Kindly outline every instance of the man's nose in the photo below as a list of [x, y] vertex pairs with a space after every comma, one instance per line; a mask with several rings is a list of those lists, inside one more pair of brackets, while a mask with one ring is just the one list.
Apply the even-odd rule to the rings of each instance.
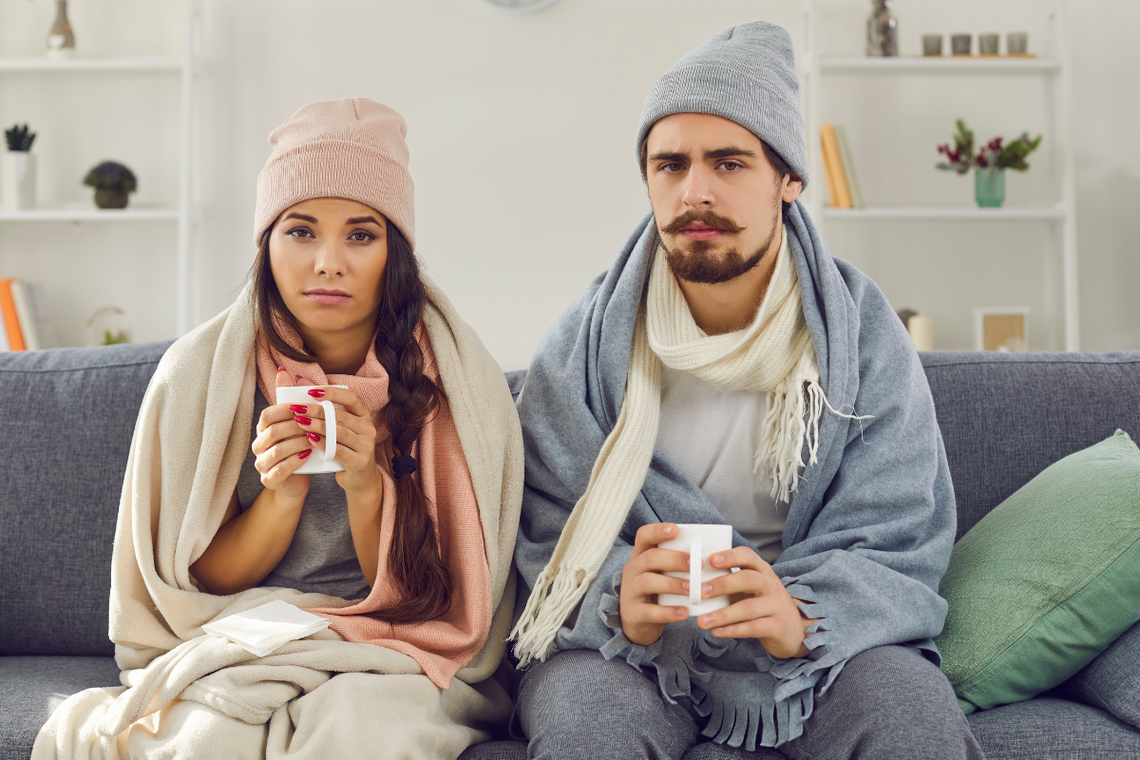
[[686, 176], [683, 197], [684, 203], [691, 207], [714, 205], [715, 201], [712, 191], [711, 178], [703, 167], [696, 166], [690, 169]]

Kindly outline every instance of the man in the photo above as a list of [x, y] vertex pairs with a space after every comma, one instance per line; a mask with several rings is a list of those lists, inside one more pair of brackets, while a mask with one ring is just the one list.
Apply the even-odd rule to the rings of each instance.
[[[532, 758], [679, 758], [703, 738], [749, 751], [773, 746], [792, 758], [981, 758], [931, 642], [942, 626], [947, 606], [937, 593], [955, 535], [955, 508], [949, 474], [926, 378], [903, 327], [874, 283], [848, 264], [831, 259], [798, 197], [808, 179], [805, 136], [791, 42], [785, 30], [759, 21], [725, 30], [683, 58], [654, 85], [646, 100], [636, 143], [652, 207], [615, 262], [552, 327], [537, 352], [518, 403], [527, 450], [526, 483], [516, 562], [531, 592], [512, 635], [523, 674], [516, 705], [516, 726], [528, 735]], [[656, 605], [657, 594], [688, 594], [688, 582], [664, 573], [688, 571], [688, 554], [659, 548], [684, 522], [733, 524], [735, 547], [710, 557], [712, 568], [736, 571], [702, 585], [702, 597], [729, 596], [729, 607], [688, 619], [686, 608]], [[709, 745], [701, 757], [740, 756], [736, 751]]]

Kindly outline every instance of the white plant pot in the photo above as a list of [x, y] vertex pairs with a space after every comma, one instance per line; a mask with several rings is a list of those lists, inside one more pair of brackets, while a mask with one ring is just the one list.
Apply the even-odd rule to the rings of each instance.
[[0, 165], [0, 197], [6, 210], [26, 210], [35, 208], [35, 171], [36, 167], [35, 156], [29, 152], [7, 151], [2, 156], [2, 165]]

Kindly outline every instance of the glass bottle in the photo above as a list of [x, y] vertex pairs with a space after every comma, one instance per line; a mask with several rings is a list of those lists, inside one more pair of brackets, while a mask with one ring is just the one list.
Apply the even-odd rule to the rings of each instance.
[[898, 55], [897, 36], [897, 20], [890, 12], [891, 0], [872, 0], [873, 6], [872, 11], [867, 23], [867, 40], [866, 55], [874, 57], [889, 57]]
[[75, 47], [75, 38], [67, 14], [67, 0], [56, 0], [57, 14], [52, 29], [48, 36], [47, 43], [48, 57], [53, 58], [69, 58], [74, 55]]

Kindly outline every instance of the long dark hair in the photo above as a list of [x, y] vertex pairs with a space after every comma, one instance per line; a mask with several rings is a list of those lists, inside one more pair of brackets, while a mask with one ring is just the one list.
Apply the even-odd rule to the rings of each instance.
[[[444, 397], [442, 389], [423, 373], [424, 355], [413, 333], [421, 319], [425, 296], [417, 259], [402, 232], [389, 221], [387, 225], [388, 255], [375, 341], [376, 355], [389, 376], [389, 401], [383, 412], [396, 456], [410, 455], [423, 427], [438, 409]], [[396, 480], [396, 506], [394, 538], [388, 557], [388, 570], [402, 596], [398, 603], [373, 615], [396, 624], [434, 619], [449, 610], [451, 598], [450, 574], [440, 555], [437, 529], [429, 510], [429, 501], [420, 483], [409, 474]], [[286, 305], [272, 275], [268, 250], [273, 225], [263, 234], [256, 259], [251, 272], [261, 329], [274, 350], [297, 361], [316, 362], [316, 358], [303, 346], [300, 350], [288, 344], [276, 328], [275, 315], [301, 334], [298, 323]], [[388, 468], [391, 463], [382, 461], [379, 466]]]

